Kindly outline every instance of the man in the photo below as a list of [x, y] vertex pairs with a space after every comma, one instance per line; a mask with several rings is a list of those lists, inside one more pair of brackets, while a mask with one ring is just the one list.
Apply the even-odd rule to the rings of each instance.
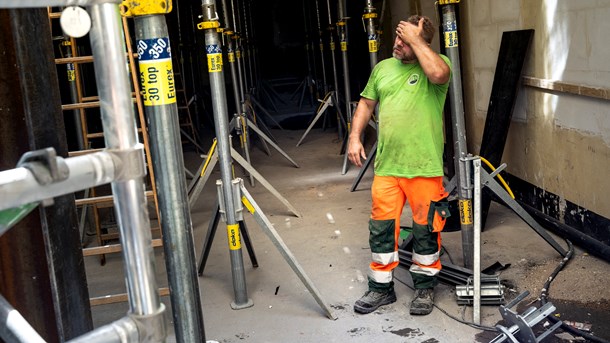
[[354, 304], [354, 310], [359, 313], [371, 313], [379, 307], [396, 301], [392, 270], [399, 264], [398, 243], [400, 228], [399, 219], [407, 199], [413, 213], [413, 263], [409, 270], [416, 290], [410, 306], [410, 313], [416, 315], [427, 315], [433, 310], [433, 291], [441, 265], [439, 258], [441, 242], [440, 233], [449, 214], [443, 182], [443, 149], [444, 143], [442, 113], [451, 73], [450, 61], [447, 57], [434, 52], [429, 46], [436, 30], [429, 18], [416, 15], [398, 23], [392, 57], [381, 61], [373, 69], [354, 114], [348, 148], [348, 159], [357, 166], [362, 166], [361, 158], [367, 159], [361, 140], [361, 135], [378, 104], [378, 140], [374, 168], [375, 174], [372, 186], [372, 211], [369, 223], [369, 240], [372, 256], [368, 278], [368, 291]]

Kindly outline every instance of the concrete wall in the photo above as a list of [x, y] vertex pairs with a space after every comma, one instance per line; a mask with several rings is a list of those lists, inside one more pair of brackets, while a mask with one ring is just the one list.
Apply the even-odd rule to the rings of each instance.
[[564, 82], [573, 90], [581, 86], [590, 91], [596, 91], [597, 97], [586, 96], [528, 86], [520, 86], [503, 158], [508, 165], [507, 172], [576, 205], [610, 219], [610, 96], [610, 37], [610, 1], [596, 0], [566, 1], [536, 0], [464, 0], [459, 4], [460, 18], [460, 46], [462, 57], [466, 130], [469, 151], [476, 154], [480, 148], [501, 39], [504, 31], [534, 29], [535, 33], [524, 67], [523, 75], [538, 79]]

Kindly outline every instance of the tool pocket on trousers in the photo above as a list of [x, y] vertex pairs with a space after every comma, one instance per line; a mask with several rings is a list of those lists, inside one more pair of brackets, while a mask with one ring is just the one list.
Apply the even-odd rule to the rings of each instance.
[[449, 209], [449, 203], [446, 198], [444, 198], [438, 201], [431, 201], [428, 216], [428, 227], [431, 232], [441, 232], [445, 225], [446, 219], [451, 216]]

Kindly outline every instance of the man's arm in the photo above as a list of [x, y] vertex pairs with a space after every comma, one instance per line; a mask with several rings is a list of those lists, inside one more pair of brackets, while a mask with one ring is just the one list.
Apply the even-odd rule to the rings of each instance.
[[351, 124], [351, 129], [349, 135], [348, 148], [347, 152], [349, 161], [350, 160], [355, 166], [362, 167], [362, 159], [367, 159], [366, 154], [363, 146], [361, 140], [362, 133], [369, 121], [376, 107], [377, 101], [362, 97], [359, 102], [353, 116]]
[[430, 47], [421, 35], [423, 28], [424, 18], [421, 18], [417, 26], [405, 21], [401, 21], [398, 25], [396, 32], [397, 36], [411, 47], [415, 54], [426, 75], [431, 82], [435, 84], [444, 84], [449, 81], [450, 75], [450, 69], [446, 62], [435, 52]]

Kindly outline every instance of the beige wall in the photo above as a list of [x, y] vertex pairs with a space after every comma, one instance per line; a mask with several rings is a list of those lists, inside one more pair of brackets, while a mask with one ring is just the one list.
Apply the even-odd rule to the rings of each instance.
[[[545, 80], [559, 81], [588, 88], [598, 88], [610, 95], [610, 1], [596, 0], [569, 1], [565, 0], [462, 0], [460, 4], [460, 46], [462, 57], [466, 130], [469, 151], [475, 155], [479, 151], [503, 31], [526, 29], [534, 29], [535, 33], [524, 67], [523, 75]], [[610, 100], [524, 86], [520, 87], [503, 159], [508, 165], [507, 171], [512, 174], [578, 205], [610, 219]]]

